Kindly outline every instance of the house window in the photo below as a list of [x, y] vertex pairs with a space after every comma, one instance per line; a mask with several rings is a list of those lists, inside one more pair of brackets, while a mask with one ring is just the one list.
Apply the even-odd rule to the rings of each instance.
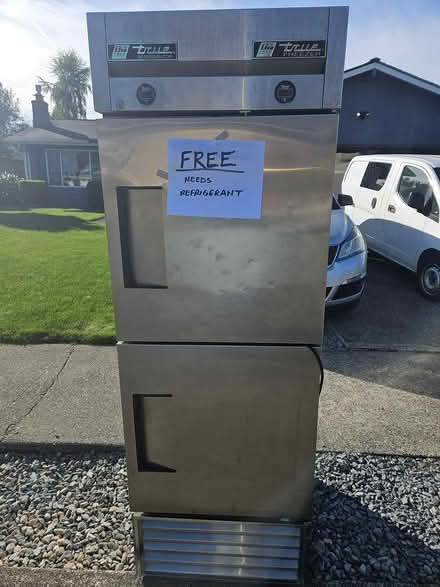
[[50, 186], [77, 187], [86, 187], [89, 181], [93, 179], [98, 179], [100, 174], [99, 167], [99, 159], [97, 151], [78, 150], [64, 150], [49, 149], [46, 152], [46, 161], [48, 182]]
[[60, 152], [51, 150], [46, 152], [47, 163], [48, 173], [48, 181], [49, 185], [62, 185], [61, 179], [60, 156]]

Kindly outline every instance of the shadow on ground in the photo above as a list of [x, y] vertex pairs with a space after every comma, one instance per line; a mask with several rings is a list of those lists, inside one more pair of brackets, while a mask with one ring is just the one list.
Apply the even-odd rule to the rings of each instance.
[[390, 352], [372, 351], [366, 352], [354, 351], [352, 352], [323, 352], [321, 357], [326, 370], [351, 378], [382, 386], [391, 390], [399, 390], [430, 397], [440, 399], [440, 353], [430, 353]]
[[[385, 582], [391, 585], [398, 581], [412, 585], [440, 585], [440, 552], [436, 547], [432, 549], [414, 535], [414, 530], [403, 531], [387, 518], [394, 513], [384, 511], [383, 517], [371, 508], [363, 505], [360, 500], [341, 492], [319, 480], [314, 491], [314, 512], [311, 533], [312, 538], [307, 561], [307, 570], [313, 584], [330, 581], [353, 581], [353, 585], [360, 581], [377, 582]], [[358, 487], [361, 494], [364, 488]], [[381, 508], [378, 504], [375, 509]]]
[[403, 345], [414, 347], [419, 346], [440, 347], [438, 333], [440, 329], [440, 306], [423, 298], [417, 289], [415, 276], [408, 271], [384, 259], [369, 255], [366, 291], [359, 305], [353, 309], [327, 312], [326, 319], [336, 330], [348, 344], [357, 345], [384, 346]]
[[76, 229], [90, 231], [102, 230], [104, 226], [96, 224], [96, 220], [100, 220], [101, 218], [90, 220], [85, 220], [77, 216], [63, 216], [32, 212], [0, 213], [0, 225], [11, 228], [27, 230], [37, 230], [51, 232], [62, 232]]

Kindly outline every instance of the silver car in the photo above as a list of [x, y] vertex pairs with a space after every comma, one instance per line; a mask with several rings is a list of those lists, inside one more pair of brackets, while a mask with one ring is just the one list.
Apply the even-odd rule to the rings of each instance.
[[352, 205], [352, 200], [350, 196], [339, 194], [337, 200], [333, 195], [332, 204], [331, 221], [329, 237], [327, 284], [325, 302], [326, 308], [344, 305], [351, 306], [359, 302], [364, 290], [367, 271], [367, 249], [363, 236], [357, 227], [346, 214], [343, 207], [347, 205]]

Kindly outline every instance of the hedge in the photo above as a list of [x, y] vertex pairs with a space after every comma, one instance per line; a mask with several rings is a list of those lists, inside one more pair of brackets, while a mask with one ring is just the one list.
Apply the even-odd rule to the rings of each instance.
[[29, 208], [48, 207], [49, 202], [47, 182], [42, 180], [25, 180], [11, 181], [7, 179], [6, 181], [0, 181], [0, 207], [12, 209], [17, 208]]
[[89, 210], [93, 211], [97, 211], [104, 212], [104, 207], [102, 185], [101, 180], [93, 180], [88, 182], [87, 186], [88, 202], [88, 206]]

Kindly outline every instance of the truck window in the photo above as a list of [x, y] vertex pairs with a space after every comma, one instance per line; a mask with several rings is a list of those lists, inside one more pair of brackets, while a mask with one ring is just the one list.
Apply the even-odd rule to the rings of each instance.
[[432, 203], [433, 195], [432, 188], [427, 174], [421, 169], [413, 166], [407, 165], [403, 169], [398, 186], [398, 194], [407, 205], [412, 193], [421, 193], [425, 198], [425, 210], [431, 201]]
[[367, 188], [376, 191], [380, 191], [385, 183], [392, 165], [388, 163], [376, 162], [369, 162], [361, 182], [361, 187]]

